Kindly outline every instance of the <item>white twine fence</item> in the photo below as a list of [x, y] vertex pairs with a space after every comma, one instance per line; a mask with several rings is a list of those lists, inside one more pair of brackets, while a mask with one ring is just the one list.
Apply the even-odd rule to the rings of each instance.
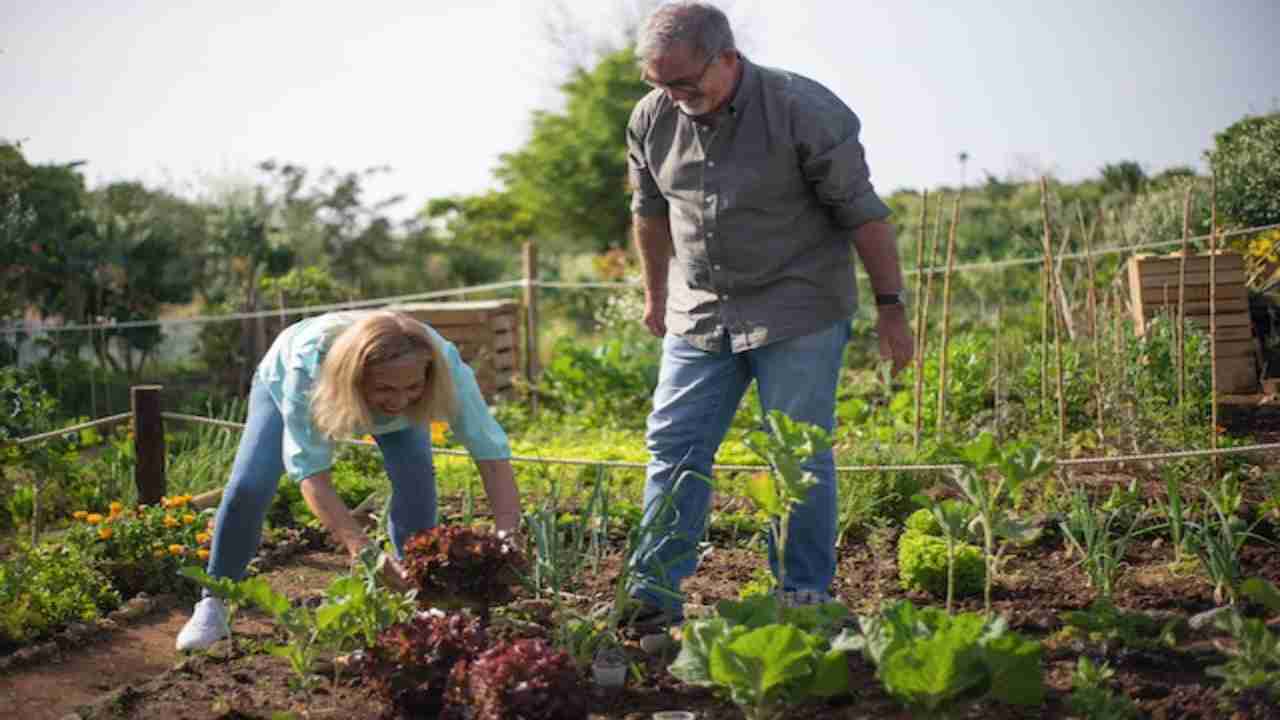
[[[1063, 459], [1054, 460], [1059, 467], [1076, 467], [1092, 465], [1118, 464], [1275, 451], [1280, 451], [1280, 443], [1267, 443], [1216, 449], [1186, 450], [1104, 457]], [[512, 463], [579, 466], [596, 466], [625, 469], [644, 469], [648, 465], [642, 462], [598, 460], [578, 458], [552, 458], [516, 455], [511, 457]], [[837, 466], [835, 471], [847, 473], [885, 472], [920, 472], [943, 471], [964, 467], [958, 464], [882, 464], [871, 465]], [[35, 442], [98, 426], [118, 423], [133, 418], [132, 412], [112, 416], [16, 440], [14, 444], [21, 445]], [[161, 417], [170, 420], [199, 423], [228, 429], [243, 430], [246, 424], [182, 413], [162, 412]], [[713, 471], [728, 472], [756, 472], [770, 469], [763, 465], [713, 465]], [[432, 446], [433, 454], [452, 456], [469, 456], [466, 451]], [[344, 444], [374, 446], [374, 441], [359, 439], [340, 440]]]

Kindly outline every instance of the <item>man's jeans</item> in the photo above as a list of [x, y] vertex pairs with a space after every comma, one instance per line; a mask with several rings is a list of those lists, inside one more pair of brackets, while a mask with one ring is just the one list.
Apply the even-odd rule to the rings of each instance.
[[[835, 391], [851, 329], [847, 319], [810, 335], [782, 341], [733, 355], [725, 338], [720, 353], [704, 352], [671, 333], [664, 338], [660, 376], [648, 422], [647, 443], [651, 456], [644, 496], [646, 533], [638, 546], [632, 594], [681, 616], [680, 583], [697, 569], [697, 544], [703, 536], [712, 493], [710, 486], [689, 471], [709, 477], [713, 460], [752, 378], [757, 381], [762, 411], [780, 410], [793, 418], [831, 431], [834, 423]], [[833, 455], [829, 450], [804, 465], [819, 481], [791, 515], [786, 552], [786, 590], [827, 591], [834, 576], [837, 502]], [[776, 552], [770, 537], [770, 564], [777, 577]]]
[[[218, 509], [207, 571], [211, 576], [241, 580], [260, 542], [261, 530], [284, 469], [282, 457], [283, 419], [266, 388], [255, 380], [250, 394], [247, 425], [243, 432], [229, 480]], [[392, 487], [389, 522], [389, 530], [397, 554], [401, 553], [406, 540], [419, 531], [436, 525], [436, 490], [429, 436], [425, 428], [412, 427], [376, 437]]]

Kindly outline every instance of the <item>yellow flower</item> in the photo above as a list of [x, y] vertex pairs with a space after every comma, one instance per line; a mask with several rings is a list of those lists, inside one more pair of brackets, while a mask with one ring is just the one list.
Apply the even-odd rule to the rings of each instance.
[[77, 520], [85, 520], [89, 514], [85, 511], [81, 510], [73, 512], [73, 518]]
[[181, 495], [174, 498], [172, 502], [174, 507], [182, 507], [187, 505], [191, 500], [193, 496], [189, 495]]
[[178, 520], [171, 515], [167, 514], [164, 517], [163, 522], [164, 526], [168, 528], [172, 528], [178, 526], [179, 524]]
[[99, 529], [98, 534], [100, 539], [105, 540], [110, 539], [113, 535], [113, 528], [104, 526]]
[[444, 421], [433, 421], [431, 424], [431, 439], [433, 444], [443, 444], [445, 441], [445, 432], [449, 429], [449, 424]]
[[166, 496], [162, 496], [161, 501], [161, 506], [167, 509], [171, 507], [171, 500]]
[[102, 515], [98, 513], [91, 513], [87, 515], [86, 520], [89, 524], [95, 525], [100, 523], [103, 519]]
[[169, 553], [176, 556], [184, 554], [186, 549], [184, 546], [177, 544], [171, 544], [168, 548]]
[[210, 554], [209, 550], [202, 548], [197, 550], [196, 555], [201, 560], [207, 560]]
[[112, 514], [118, 514], [123, 511], [123, 504], [118, 501], [114, 501], [110, 503], [110, 510]]
[[187, 513], [182, 516], [182, 521], [184, 525], [190, 525], [194, 523], [196, 519], [196, 515], [191, 513]]
[[155, 558], [163, 558], [167, 555], [163, 548], [158, 548], [152, 552]]
[[195, 538], [197, 542], [202, 545], [207, 544], [211, 539], [211, 534], [207, 532], [200, 532], [196, 534]]

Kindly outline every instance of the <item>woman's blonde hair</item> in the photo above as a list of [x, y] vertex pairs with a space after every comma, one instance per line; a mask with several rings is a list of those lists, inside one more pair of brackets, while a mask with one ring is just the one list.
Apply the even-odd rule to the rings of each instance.
[[425, 388], [421, 397], [401, 413], [413, 423], [424, 427], [433, 420], [446, 420], [453, 415], [456, 407], [455, 390], [444, 353], [421, 322], [410, 316], [392, 311], [376, 311], [362, 317], [337, 334], [324, 357], [312, 397], [312, 417], [319, 431], [331, 439], [344, 438], [359, 430], [367, 430], [373, 426], [373, 413], [365, 400], [363, 384], [371, 366], [399, 359], [411, 354], [426, 355]]

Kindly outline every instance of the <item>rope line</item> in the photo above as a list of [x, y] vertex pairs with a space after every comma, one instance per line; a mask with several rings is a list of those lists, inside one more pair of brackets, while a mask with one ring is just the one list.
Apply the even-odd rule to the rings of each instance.
[[[0, 328], [0, 332], [58, 332], [186, 325], [259, 318], [321, 313], [336, 310], [353, 309], [419, 300], [425, 300], [474, 293], [534, 287], [549, 289], [642, 289], [640, 282], [579, 282], [530, 280], [525, 278], [481, 285], [333, 304], [174, 319], [113, 322], [96, 324], [32, 325], [13, 324]], [[1139, 250], [1182, 245], [1183, 239], [1095, 249], [1092, 253], [1070, 253], [1055, 257], [1057, 261], [1076, 260], [1103, 255], [1132, 252]], [[997, 270], [1010, 267], [1043, 264], [1043, 256], [961, 264], [953, 269], [960, 272]], [[1219, 239], [1263, 232], [1280, 227], [1278, 223], [1217, 233]], [[904, 276], [941, 274], [945, 269], [941, 266], [902, 270]], [[1212, 235], [1200, 235], [1185, 240], [1191, 242], [1209, 239]], [[859, 270], [861, 278], [867, 276]]]
[[11, 444], [22, 445], [56, 437], [70, 433], [99, 426], [119, 423], [132, 417], [133, 412], [127, 412], [75, 425], [61, 429], [14, 440]]
[[237, 320], [307, 314], [314, 314], [338, 310], [355, 309], [416, 300], [424, 300], [458, 295], [523, 287], [528, 283], [524, 280], [515, 280], [451, 289], [330, 304], [205, 316], [159, 320], [122, 321], [96, 324], [38, 325], [9, 325], [4, 332], [56, 332], [90, 330], [99, 330], [188, 325]]

